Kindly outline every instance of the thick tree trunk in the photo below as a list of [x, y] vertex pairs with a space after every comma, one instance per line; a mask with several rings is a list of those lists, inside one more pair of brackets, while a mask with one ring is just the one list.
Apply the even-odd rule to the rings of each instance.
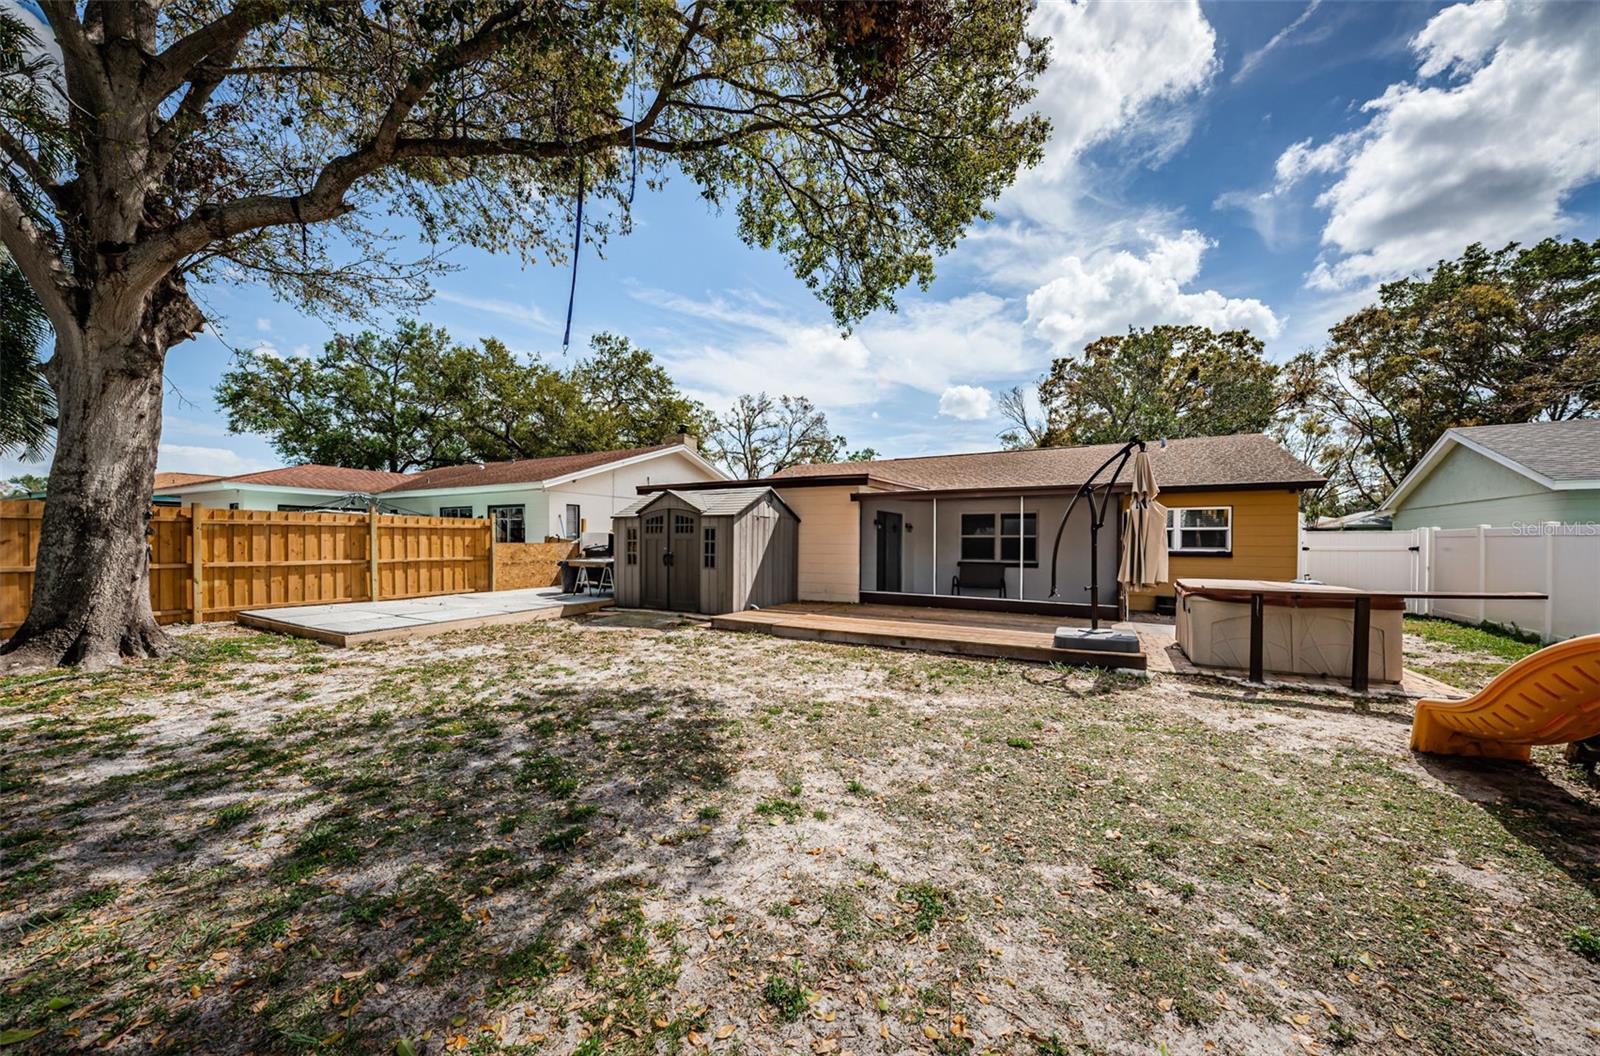
[[169, 639], [155, 622], [149, 598], [147, 533], [155, 464], [161, 429], [163, 349], [152, 349], [148, 333], [113, 344], [98, 344], [93, 333], [58, 336], [56, 355], [47, 369], [59, 398], [59, 425], [37, 558], [31, 608], [21, 628], [0, 649], [0, 671], [73, 664], [96, 670], [129, 658], [160, 655], [169, 648]]

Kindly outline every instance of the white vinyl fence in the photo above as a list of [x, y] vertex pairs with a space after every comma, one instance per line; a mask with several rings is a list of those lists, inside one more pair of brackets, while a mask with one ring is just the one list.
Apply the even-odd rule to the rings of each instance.
[[1407, 611], [1470, 622], [1491, 622], [1539, 634], [1546, 642], [1600, 632], [1600, 525], [1547, 523], [1456, 529], [1425, 528], [1397, 531], [1301, 532], [1300, 576], [1326, 583], [1379, 591], [1535, 592], [1549, 594], [1546, 601], [1419, 599], [1408, 601]]

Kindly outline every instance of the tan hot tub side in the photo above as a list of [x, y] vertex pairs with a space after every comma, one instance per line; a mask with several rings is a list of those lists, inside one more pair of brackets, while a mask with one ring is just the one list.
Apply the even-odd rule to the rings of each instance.
[[[1263, 670], [1269, 673], [1351, 678], [1355, 631], [1354, 599], [1366, 594], [1348, 588], [1290, 581], [1182, 580], [1176, 583], [1176, 639], [1183, 652], [1195, 665], [1244, 670], [1249, 670], [1251, 643], [1251, 594], [1263, 596]], [[1374, 681], [1397, 683], [1402, 679], [1402, 645], [1404, 602], [1397, 598], [1371, 598], [1368, 675]]]

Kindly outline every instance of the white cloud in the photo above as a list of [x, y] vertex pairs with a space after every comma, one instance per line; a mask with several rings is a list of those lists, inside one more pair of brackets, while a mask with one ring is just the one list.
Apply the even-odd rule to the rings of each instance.
[[1085, 343], [1103, 335], [1123, 333], [1131, 326], [1149, 326], [1163, 323], [1203, 325], [1216, 330], [1247, 328], [1263, 338], [1277, 337], [1282, 323], [1268, 306], [1255, 298], [1231, 298], [1213, 289], [1191, 292], [1184, 290], [1199, 274], [1202, 255], [1212, 244], [1197, 231], [1189, 230], [1174, 238], [1156, 236], [1143, 256], [1124, 250], [1064, 260], [1059, 275], [1027, 297], [1028, 321], [1052, 345], [1057, 355], [1077, 354]]
[[991, 416], [994, 404], [993, 392], [984, 387], [968, 385], [959, 385], [946, 388], [940, 397], [938, 414], [968, 421], [982, 420]]
[[1022, 323], [1004, 299], [984, 292], [940, 302], [910, 302], [898, 313], [875, 316], [845, 338], [830, 323], [814, 322], [753, 294], [742, 293], [699, 300], [658, 290], [640, 289], [633, 296], [660, 309], [700, 320], [705, 334], [693, 345], [654, 342], [657, 351], [669, 362], [675, 380], [720, 407], [741, 393], [762, 391], [809, 396], [825, 408], [867, 404], [896, 387], [941, 394], [959, 373], [970, 376], [976, 363], [995, 375], [1019, 371], [1027, 365]]
[[270, 319], [263, 317], [258, 317], [255, 324], [258, 332], [265, 333], [271, 332], [272, 328], [272, 324]]
[[220, 476], [244, 473], [273, 468], [273, 464], [241, 455], [229, 448], [172, 444], [162, 442], [158, 449], [158, 469], [164, 471], [216, 474]]
[[1331, 291], [1396, 276], [1456, 255], [1474, 240], [1493, 246], [1560, 234], [1569, 222], [1562, 205], [1573, 192], [1600, 177], [1600, 13], [1600, 5], [1477, 3], [1456, 5], [1437, 13], [1409, 44], [1417, 59], [1416, 80], [1394, 84], [1363, 106], [1365, 125], [1323, 143], [1297, 142], [1278, 158], [1274, 194], [1282, 194], [1309, 176], [1332, 173], [1336, 178], [1315, 201], [1327, 213], [1322, 232], [1323, 257], [1308, 278], [1308, 286]]
[[475, 312], [484, 313], [520, 323], [538, 330], [553, 332], [557, 329], [539, 308], [533, 305], [457, 293], [442, 289], [435, 292], [435, 300], [465, 308]]
[[1162, 160], [1188, 138], [1190, 123], [1180, 104], [1209, 85], [1217, 67], [1214, 32], [1196, 2], [1155, 4], [1039, 4], [1031, 14], [1029, 29], [1052, 37], [1051, 66], [1037, 82], [1036, 109], [1051, 120], [1053, 132], [1041, 165], [1024, 173], [1000, 201], [1001, 210], [1059, 223], [1061, 211], [1086, 191], [1079, 165], [1082, 155], [1093, 147], [1114, 141], [1125, 147], [1142, 146], [1146, 158]]
[[1275, 34], [1261, 47], [1247, 54], [1231, 79], [1231, 83], [1237, 85], [1253, 73], [1271, 53], [1291, 42], [1295, 36], [1311, 17], [1320, 5], [1323, 0], [1310, 0], [1310, 2], [1297, 18]]

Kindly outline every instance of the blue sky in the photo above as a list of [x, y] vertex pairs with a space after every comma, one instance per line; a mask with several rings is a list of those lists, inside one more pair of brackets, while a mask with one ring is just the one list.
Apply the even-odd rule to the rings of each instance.
[[[1093, 337], [1166, 321], [1251, 328], [1277, 359], [1320, 342], [1329, 324], [1369, 299], [1376, 283], [1458, 253], [1468, 243], [1600, 235], [1600, 4], [1206, 3], [1099, 4], [1040, 3], [1033, 25], [1054, 38], [1054, 60], [1036, 104], [1056, 123], [1046, 160], [995, 203], [997, 215], [941, 261], [933, 289], [903, 295], [899, 314], [877, 313], [844, 339], [779, 257], [743, 247], [730, 217], [711, 214], [684, 179], [638, 197], [634, 233], [581, 260], [572, 355], [598, 330], [621, 332], [661, 356], [683, 387], [720, 410], [746, 390], [811, 396], [849, 440], [893, 456], [991, 448], [1004, 425], [993, 410], [994, 393], [1037, 377], [1055, 356], [1076, 354]], [[232, 348], [267, 344], [284, 356], [320, 347], [331, 331], [248, 285], [200, 290], [217, 332], [171, 350], [161, 468], [230, 473], [279, 464], [263, 437], [229, 435], [210, 398]], [[558, 362], [568, 274], [462, 248], [421, 316], [466, 341], [494, 334], [516, 349]]]

